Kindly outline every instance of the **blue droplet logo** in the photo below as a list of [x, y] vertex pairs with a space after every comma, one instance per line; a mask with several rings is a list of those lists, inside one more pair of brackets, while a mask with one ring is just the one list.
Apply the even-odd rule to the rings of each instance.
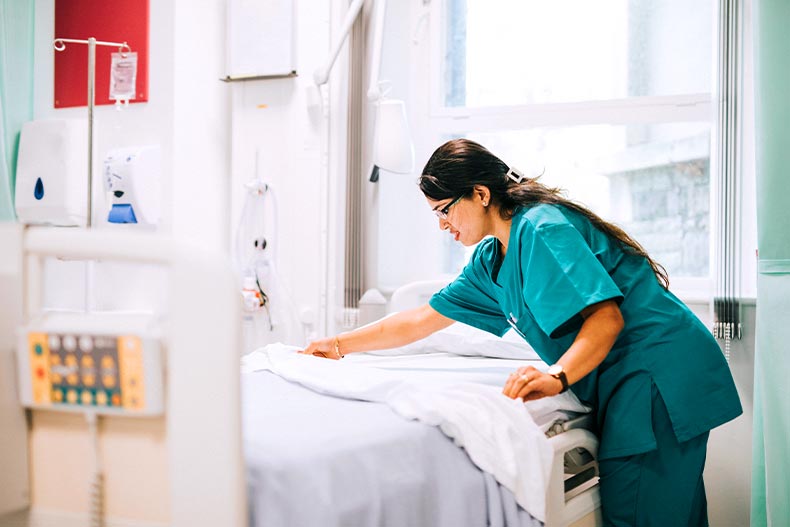
[[35, 185], [34, 192], [34, 196], [37, 200], [41, 200], [43, 198], [44, 194], [44, 187], [41, 178], [38, 178]]

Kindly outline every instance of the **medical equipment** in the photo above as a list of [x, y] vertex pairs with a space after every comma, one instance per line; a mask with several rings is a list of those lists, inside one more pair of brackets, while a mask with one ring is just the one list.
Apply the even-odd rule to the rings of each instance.
[[110, 194], [111, 206], [107, 221], [113, 223], [157, 224], [160, 216], [160, 148], [156, 146], [143, 146], [122, 148], [111, 150], [104, 159], [103, 177], [105, 189]]
[[81, 226], [86, 224], [88, 212], [85, 197], [87, 190], [85, 175], [88, 167], [85, 151], [87, 147], [87, 128], [84, 119], [48, 119], [27, 122], [23, 125], [20, 138], [15, 195], [16, 212], [20, 222], [27, 224], [49, 224], [61, 226]]
[[53, 410], [86, 411], [114, 415], [160, 415], [164, 409], [161, 342], [146, 316], [102, 314], [46, 313], [21, 329], [18, 342], [19, 392], [20, 402], [26, 407]]
[[244, 351], [248, 352], [260, 345], [276, 341], [295, 342], [302, 336], [296, 334], [299, 325], [276, 268], [275, 240], [276, 236], [277, 203], [273, 189], [259, 177], [245, 184], [246, 196], [236, 236], [235, 265], [240, 275], [241, 281], [242, 300], [244, 311]]
[[127, 43], [98, 41], [95, 37], [91, 37], [86, 40], [79, 39], [57, 38], [53, 41], [53, 48], [59, 52], [65, 50], [67, 43], [76, 44], [86, 44], [88, 48], [88, 76], [87, 99], [88, 114], [87, 137], [87, 188], [86, 192], [87, 198], [87, 219], [85, 223], [89, 227], [93, 225], [92, 211], [93, 197], [93, 187], [94, 135], [93, 131], [94, 125], [95, 90], [95, 62], [96, 46], [104, 46], [117, 47], [121, 53], [127, 53], [132, 51]]
[[127, 107], [130, 99], [134, 99], [136, 95], [136, 79], [138, 59], [136, 52], [123, 53], [119, 52], [111, 54], [111, 66], [110, 99], [116, 100], [116, 107], [120, 108], [121, 104]]

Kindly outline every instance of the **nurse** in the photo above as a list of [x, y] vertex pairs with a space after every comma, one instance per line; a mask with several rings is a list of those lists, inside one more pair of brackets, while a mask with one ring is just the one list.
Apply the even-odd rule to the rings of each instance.
[[626, 232], [535, 180], [526, 178], [476, 142], [458, 138], [438, 147], [426, 165], [418, 183], [441, 227], [466, 246], [478, 244], [467, 266], [454, 281], [430, 299], [429, 304], [347, 333], [313, 342], [302, 352], [339, 360], [347, 353], [394, 347], [415, 341], [458, 321], [501, 335], [511, 327], [526, 340], [549, 366], [546, 372], [524, 366], [510, 375], [502, 391], [507, 397], [531, 400], [571, 390], [595, 411], [599, 444], [600, 487], [604, 524], [614, 526], [704, 526], [708, 524], [703, 474], [709, 430], [737, 417], [742, 410], [730, 371], [712, 334], [681, 301], [668, 291], [668, 274]]

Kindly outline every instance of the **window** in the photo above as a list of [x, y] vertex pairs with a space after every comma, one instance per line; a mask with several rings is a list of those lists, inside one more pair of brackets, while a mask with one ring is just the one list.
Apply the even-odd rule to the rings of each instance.
[[[435, 147], [451, 137], [467, 137], [481, 143], [505, 161], [530, 175], [543, 174], [541, 181], [567, 190], [567, 197], [583, 203], [634, 236], [668, 271], [672, 286], [706, 293], [711, 285], [710, 158], [715, 119], [712, 101], [712, 80], [715, 63], [715, 4], [709, 0], [626, 0], [599, 2], [580, 0], [434, 0], [416, 17], [429, 18], [427, 35], [419, 40], [413, 55], [410, 108], [419, 160], [426, 161]], [[469, 253], [446, 240], [440, 262], [442, 273], [457, 273]]]

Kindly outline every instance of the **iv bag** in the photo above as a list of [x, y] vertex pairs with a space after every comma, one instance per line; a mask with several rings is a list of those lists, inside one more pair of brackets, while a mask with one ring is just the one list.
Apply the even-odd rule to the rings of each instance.
[[111, 54], [111, 68], [110, 91], [109, 98], [118, 102], [128, 101], [136, 97], [137, 52], [130, 52], [122, 53], [119, 52]]

